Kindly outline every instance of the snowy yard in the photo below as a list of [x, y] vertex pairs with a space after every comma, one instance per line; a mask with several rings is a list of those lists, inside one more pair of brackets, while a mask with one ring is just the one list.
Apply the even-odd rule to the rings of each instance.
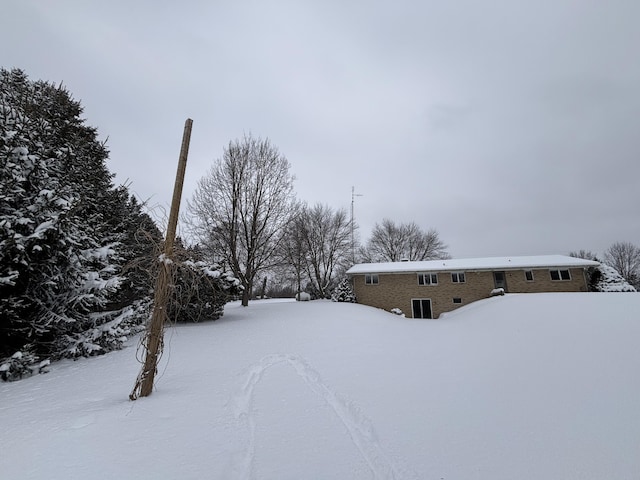
[[167, 330], [165, 352], [153, 396], [132, 402], [127, 398], [140, 367], [135, 358], [135, 338], [129, 348], [100, 357], [52, 364], [51, 373], [0, 385], [0, 476], [4, 479], [486, 479], [638, 479], [640, 475], [640, 295], [615, 293], [506, 295], [473, 304], [435, 320], [412, 320], [360, 305], [325, 302], [255, 301], [247, 309], [230, 303], [223, 318], [215, 322], [174, 327]]

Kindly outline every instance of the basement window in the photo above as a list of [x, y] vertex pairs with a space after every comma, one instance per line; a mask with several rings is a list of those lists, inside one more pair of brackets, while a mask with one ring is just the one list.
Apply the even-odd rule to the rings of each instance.
[[369, 274], [365, 275], [365, 284], [370, 285], [376, 285], [379, 283], [379, 279], [378, 274]]
[[550, 272], [551, 280], [556, 281], [567, 281], [571, 280], [571, 278], [569, 270], [563, 270], [558, 269], [554, 270], [550, 270]]
[[462, 299], [458, 297], [454, 297], [453, 299], [453, 303], [456, 304], [462, 304]]

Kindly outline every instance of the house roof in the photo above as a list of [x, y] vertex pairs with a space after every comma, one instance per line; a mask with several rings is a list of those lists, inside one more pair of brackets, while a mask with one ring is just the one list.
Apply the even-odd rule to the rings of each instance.
[[346, 273], [350, 275], [378, 273], [413, 273], [431, 271], [483, 271], [544, 268], [585, 268], [599, 265], [599, 262], [561, 255], [547, 255], [543, 256], [527, 256], [497, 257], [454, 259], [423, 261], [365, 263], [353, 265]]

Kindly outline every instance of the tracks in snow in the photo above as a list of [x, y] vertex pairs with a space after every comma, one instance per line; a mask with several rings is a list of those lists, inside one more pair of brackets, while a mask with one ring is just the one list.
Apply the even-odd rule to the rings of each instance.
[[254, 466], [255, 448], [255, 422], [252, 410], [255, 388], [261, 380], [267, 370], [277, 365], [289, 365], [314, 393], [321, 397], [333, 411], [346, 428], [353, 443], [357, 448], [368, 465], [375, 479], [384, 480], [397, 479], [398, 475], [380, 446], [373, 425], [360, 411], [354, 403], [341, 398], [323, 382], [319, 374], [299, 356], [288, 354], [274, 354], [266, 356], [248, 369], [247, 376], [238, 392], [231, 401], [231, 405], [235, 418], [248, 429], [249, 437], [245, 449], [234, 462], [232, 469], [234, 478], [247, 479], [252, 478]]

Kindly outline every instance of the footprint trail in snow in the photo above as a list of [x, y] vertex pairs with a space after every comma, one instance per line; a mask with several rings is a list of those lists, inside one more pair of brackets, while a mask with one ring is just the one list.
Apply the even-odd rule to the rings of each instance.
[[247, 376], [240, 389], [231, 402], [234, 415], [238, 421], [248, 429], [249, 438], [244, 451], [236, 457], [232, 469], [235, 478], [250, 479], [253, 473], [255, 452], [255, 423], [252, 407], [254, 396], [254, 391], [266, 371], [272, 367], [282, 364], [291, 366], [312, 392], [320, 396], [333, 411], [346, 428], [353, 443], [360, 452], [370, 469], [375, 479], [386, 480], [400, 478], [384, 452], [381, 448], [374, 428], [370, 421], [363, 415], [355, 404], [340, 397], [322, 381], [320, 375], [299, 356], [288, 354], [272, 354], [265, 357], [248, 369]]

